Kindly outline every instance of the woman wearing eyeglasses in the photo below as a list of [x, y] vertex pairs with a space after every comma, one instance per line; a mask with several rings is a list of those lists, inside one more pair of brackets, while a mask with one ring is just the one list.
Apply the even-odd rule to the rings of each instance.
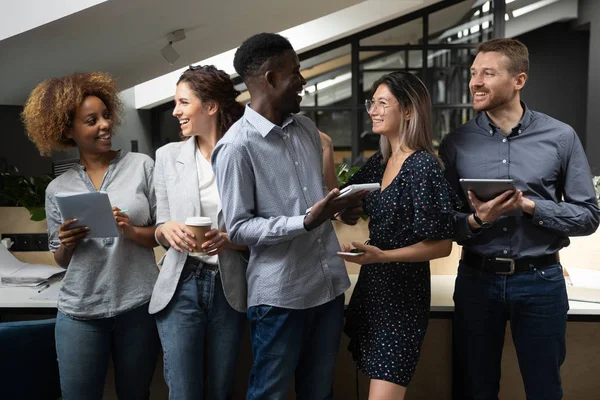
[[[247, 263], [243, 256], [244, 248], [232, 244], [225, 232], [220, 200], [210, 161], [211, 154], [218, 141], [235, 121], [244, 113], [244, 107], [235, 100], [239, 94], [228, 75], [212, 66], [194, 67], [183, 73], [177, 83], [173, 116], [178, 119], [185, 141], [168, 144], [157, 150], [154, 177], [157, 201], [157, 241], [167, 249], [150, 304], [150, 312], [156, 314], [157, 325], [164, 352], [164, 372], [170, 399], [196, 399], [224, 400], [230, 397], [245, 318], [246, 304], [246, 287], [245, 274]], [[206, 217], [211, 220], [213, 229], [203, 237], [196, 237], [185, 224], [187, 217]]]
[[350, 180], [349, 184], [379, 182], [382, 190], [369, 193], [364, 199], [364, 208], [369, 217], [370, 244], [354, 243], [342, 246], [344, 251], [350, 251], [352, 246], [363, 251], [362, 255], [341, 258], [363, 265], [349, 305], [346, 331], [351, 339], [350, 347], [358, 367], [371, 378], [369, 399], [402, 399], [415, 370], [428, 323], [430, 302], [430, 279], [429, 260], [450, 255], [453, 235], [451, 220], [452, 210], [458, 206], [459, 201], [442, 174], [441, 163], [433, 151], [432, 138], [430, 97], [424, 84], [413, 73], [395, 72], [384, 76], [373, 84], [374, 97], [365, 104], [372, 121], [372, 132], [381, 135], [380, 148]]

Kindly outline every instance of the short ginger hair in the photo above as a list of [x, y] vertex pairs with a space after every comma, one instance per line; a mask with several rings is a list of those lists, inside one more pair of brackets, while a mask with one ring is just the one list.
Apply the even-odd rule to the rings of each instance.
[[37, 147], [41, 155], [47, 156], [51, 154], [53, 150], [62, 150], [77, 146], [75, 142], [64, 135], [71, 128], [76, 111], [81, 105], [86, 97], [95, 96], [102, 100], [107, 108], [114, 126], [118, 125], [123, 108], [115, 80], [108, 74], [100, 72], [92, 72], [90, 73], [75, 73], [64, 77], [47, 79], [36, 86], [30, 94], [21, 116], [28, 136]]
[[529, 68], [529, 57], [528, 48], [521, 42], [519, 40], [506, 38], [499, 38], [497, 39], [493, 39], [483, 43], [478, 48], [478, 53], [483, 52], [497, 52], [506, 56], [509, 60], [508, 71], [514, 75], [522, 73], [528, 74]]

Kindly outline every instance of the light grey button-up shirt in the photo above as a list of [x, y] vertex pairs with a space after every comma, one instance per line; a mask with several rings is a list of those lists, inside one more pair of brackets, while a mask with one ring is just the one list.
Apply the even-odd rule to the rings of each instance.
[[330, 220], [308, 233], [303, 226], [306, 209], [326, 196], [327, 190], [323, 182], [322, 169], [322, 150], [317, 128], [310, 119], [299, 115], [291, 115], [284, 122], [282, 127], [277, 126], [247, 106], [243, 117], [234, 124], [213, 150], [212, 160], [229, 236], [234, 243], [250, 246], [251, 254], [246, 276], [248, 285], [248, 306], [267, 305], [293, 309], [305, 309], [323, 304], [342, 294], [350, 285], [344, 262], [335, 253], [341, 249]]
[[[58, 295], [58, 310], [77, 319], [109, 318], [141, 306], [149, 301], [158, 273], [153, 250], [121, 237], [82, 239], [75, 247]], [[147, 155], [120, 150], [119, 154], [112, 160], [104, 177], [100, 189], [108, 194], [111, 204], [127, 211], [132, 225], [139, 226], [154, 226], [156, 210], [156, 200], [153, 185], [154, 161]], [[83, 166], [77, 163], [74, 167], [52, 181], [46, 189], [46, 210], [50, 251], [55, 252], [61, 245], [58, 236], [58, 228], [64, 221], [57, 204], [55, 194], [61, 192], [81, 192], [96, 191]]]
[[[463, 199], [464, 209], [455, 214], [456, 239], [459, 243], [484, 256], [517, 258], [552, 254], [569, 244], [569, 236], [589, 235], [598, 228], [600, 213], [596, 200], [589, 166], [582, 146], [574, 130], [570, 126], [544, 114], [530, 110], [523, 102], [524, 115], [518, 124], [506, 138], [499, 129], [493, 125], [485, 113], [481, 113], [445, 138], [440, 148], [440, 154], [446, 166], [446, 177]], [[473, 234], [468, 226], [469, 204], [459, 183], [459, 178], [513, 179], [518, 189], [536, 204], [534, 215], [503, 216], [488, 229], [481, 229], [478, 234]]]

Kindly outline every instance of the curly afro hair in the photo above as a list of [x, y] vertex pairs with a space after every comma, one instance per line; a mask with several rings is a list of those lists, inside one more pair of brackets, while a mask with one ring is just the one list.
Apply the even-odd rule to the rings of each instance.
[[274, 56], [280, 55], [286, 51], [291, 50], [295, 50], [287, 39], [280, 35], [272, 33], [259, 33], [245, 40], [235, 53], [234, 60], [234, 67], [236, 71], [245, 82], [247, 78], [255, 76], [259, 72], [262, 65], [268, 60]]
[[77, 108], [81, 105], [87, 96], [96, 96], [102, 100], [110, 113], [114, 126], [119, 124], [123, 108], [115, 81], [109, 74], [98, 72], [90, 73], [75, 73], [64, 77], [48, 79], [39, 84], [30, 94], [21, 116], [28, 136], [34, 143], [42, 156], [50, 155], [53, 150], [60, 150], [75, 147], [75, 142], [63, 135], [72, 125]]

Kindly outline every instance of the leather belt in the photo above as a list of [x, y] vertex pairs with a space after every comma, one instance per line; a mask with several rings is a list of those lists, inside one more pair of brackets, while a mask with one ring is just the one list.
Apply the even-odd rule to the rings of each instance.
[[502, 275], [513, 275], [514, 273], [529, 272], [531, 268], [542, 269], [559, 263], [558, 253], [534, 257], [525, 257], [517, 259], [498, 257], [487, 258], [463, 248], [461, 258], [468, 266], [491, 273]]

